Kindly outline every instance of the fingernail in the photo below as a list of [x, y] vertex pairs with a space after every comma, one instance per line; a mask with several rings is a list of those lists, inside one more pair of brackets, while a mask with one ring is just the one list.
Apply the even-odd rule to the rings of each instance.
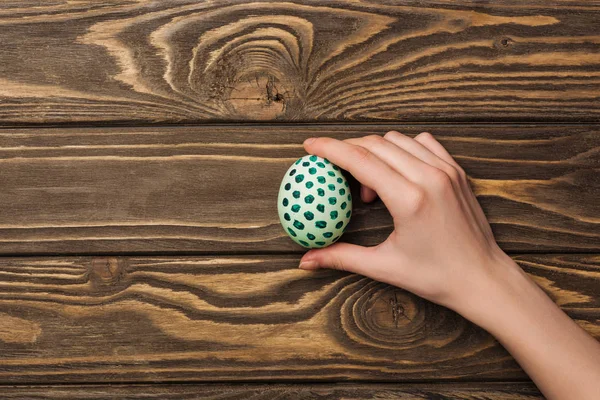
[[317, 263], [314, 261], [302, 261], [299, 265], [299, 267], [300, 269], [309, 270], [317, 269], [318, 267]]
[[314, 137], [310, 137], [312, 138], [308, 138], [304, 141], [304, 145], [309, 145], [315, 141], [317, 139]]

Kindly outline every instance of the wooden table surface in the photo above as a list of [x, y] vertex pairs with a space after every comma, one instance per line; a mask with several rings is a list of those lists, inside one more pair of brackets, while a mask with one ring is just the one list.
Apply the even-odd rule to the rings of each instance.
[[[493, 228], [498, 242], [571, 317], [596, 338], [600, 338], [600, 2], [571, 0], [477, 1], [431, 0], [315, 1], [85, 0], [0, 1], [0, 398], [305, 399], [538, 399], [542, 396], [508, 353], [491, 336], [453, 312], [388, 285], [338, 271], [307, 272], [296, 269], [303, 250], [288, 238], [278, 222], [276, 202], [279, 182], [290, 163], [303, 154], [303, 139], [319, 135], [346, 138], [396, 130], [413, 135], [425, 130], [434, 134], [463, 166]], [[378, 243], [392, 230], [392, 219], [380, 201], [370, 204], [357, 203], [344, 241], [369, 245]], [[358, 199], [356, 181], [350, 187]]]

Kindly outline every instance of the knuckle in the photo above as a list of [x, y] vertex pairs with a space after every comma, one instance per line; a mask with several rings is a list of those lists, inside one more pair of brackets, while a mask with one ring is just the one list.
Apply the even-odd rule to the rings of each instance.
[[441, 170], [430, 171], [429, 181], [435, 190], [444, 191], [447, 189], [452, 187], [452, 182], [450, 176], [445, 172]]
[[388, 131], [384, 136], [385, 139], [394, 138], [399, 136], [400, 134], [399, 132], [395, 131]]
[[418, 138], [419, 138], [423, 140], [429, 140], [433, 139], [433, 135], [431, 133], [427, 132], [421, 132], [415, 137]]
[[467, 181], [468, 179], [468, 177], [464, 169], [459, 166], [455, 167], [455, 169], [457, 172], [460, 180]]
[[333, 253], [329, 255], [329, 265], [334, 269], [342, 271], [346, 271], [346, 267], [341, 258], [339, 254], [334, 253], [336, 252], [331, 252]]
[[372, 155], [371, 151], [364, 147], [360, 146], [355, 146], [354, 150], [354, 157], [357, 163], [363, 163], [368, 162]]
[[444, 170], [445, 172], [452, 181], [456, 182], [460, 181], [461, 178], [458, 170], [452, 166], [451, 165], [447, 165], [449, 166]]
[[374, 135], [369, 135], [365, 137], [365, 140], [374, 144], [381, 143], [382, 140], [383, 142], [383, 138], [379, 135], [372, 134]]
[[316, 137], [310, 142], [310, 146], [313, 148], [317, 148], [327, 144], [329, 138], [325, 137]]
[[407, 208], [407, 212], [409, 215], [418, 214], [425, 206], [427, 202], [427, 195], [426, 191], [419, 187], [414, 187], [407, 196], [408, 198], [406, 206]]

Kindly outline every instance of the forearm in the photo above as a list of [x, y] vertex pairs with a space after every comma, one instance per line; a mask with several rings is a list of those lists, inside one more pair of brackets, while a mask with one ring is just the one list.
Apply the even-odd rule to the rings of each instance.
[[481, 300], [465, 308], [465, 316], [494, 335], [513, 356], [549, 399], [600, 399], [600, 343], [588, 334], [572, 320], [512, 261], [503, 261], [504, 265], [495, 269], [497, 276], [482, 286]]

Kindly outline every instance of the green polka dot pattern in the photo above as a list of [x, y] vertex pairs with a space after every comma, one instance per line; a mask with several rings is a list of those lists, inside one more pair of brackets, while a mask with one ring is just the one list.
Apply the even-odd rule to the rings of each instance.
[[293, 163], [284, 176], [280, 187], [278, 199], [278, 211], [281, 223], [285, 231], [293, 241], [307, 248], [319, 248], [328, 246], [337, 241], [346, 229], [351, 216], [352, 203], [346, 179], [339, 168], [325, 159], [314, 155], [306, 155]]

